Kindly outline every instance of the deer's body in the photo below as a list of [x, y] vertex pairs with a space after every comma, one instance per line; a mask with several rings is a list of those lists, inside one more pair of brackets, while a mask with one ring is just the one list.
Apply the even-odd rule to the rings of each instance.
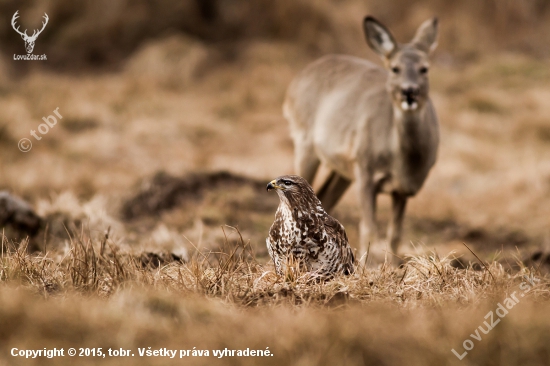
[[357, 181], [363, 216], [361, 227], [361, 244], [363, 252], [376, 235], [375, 220], [376, 194], [381, 193], [391, 194], [393, 203], [393, 217], [388, 228], [388, 238], [395, 253], [399, 242], [406, 200], [418, 192], [435, 162], [439, 138], [437, 116], [428, 95], [427, 74], [427, 56], [435, 41], [435, 21], [423, 23], [412, 44], [398, 46], [385, 28], [372, 18], [368, 17], [364, 20], [368, 43], [385, 59], [385, 68], [356, 57], [337, 55], [326, 56], [308, 66], [290, 85], [284, 105], [284, 113], [289, 122], [295, 146], [296, 166], [297, 173], [312, 182], [321, 162], [331, 170], [330, 176], [318, 193], [319, 197], [328, 210], [333, 207], [352, 181]]

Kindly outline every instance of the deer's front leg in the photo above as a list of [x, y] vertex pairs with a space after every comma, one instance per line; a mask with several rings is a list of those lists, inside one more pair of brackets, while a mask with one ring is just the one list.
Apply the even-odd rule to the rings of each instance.
[[361, 169], [360, 167], [356, 167], [356, 178], [359, 191], [359, 201], [362, 213], [362, 217], [360, 225], [360, 248], [359, 257], [363, 256], [367, 251], [369, 244], [374, 244], [377, 240], [376, 215], [376, 190], [372, 175], [368, 171], [368, 169]]
[[305, 179], [311, 184], [313, 184], [315, 176], [320, 164], [320, 161], [316, 154], [313, 146], [308, 142], [299, 140], [295, 140], [295, 168], [296, 174], [301, 176]]
[[394, 192], [392, 195], [392, 217], [389, 224], [387, 234], [387, 240], [389, 241], [393, 254], [397, 254], [397, 252], [401, 237], [404, 215], [407, 201], [407, 197], [403, 195]]

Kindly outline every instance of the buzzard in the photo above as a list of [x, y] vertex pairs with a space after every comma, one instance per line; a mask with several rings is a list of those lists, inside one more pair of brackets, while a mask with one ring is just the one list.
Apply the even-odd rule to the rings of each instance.
[[266, 242], [269, 254], [273, 260], [278, 274], [283, 276], [287, 270], [287, 265], [292, 262], [297, 263], [302, 268], [316, 276], [324, 278], [332, 277], [335, 273], [351, 274], [354, 270], [353, 264], [354, 258], [344, 227], [335, 219], [326, 213], [309, 183], [303, 177], [292, 175], [286, 175], [271, 181], [267, 186], [267, 191], [275, 189], [279, 196], [280, 202]]

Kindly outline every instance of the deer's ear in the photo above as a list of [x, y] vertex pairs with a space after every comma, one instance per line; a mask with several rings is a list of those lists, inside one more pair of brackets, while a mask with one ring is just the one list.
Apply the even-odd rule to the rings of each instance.
[[365, 36], [368, 43], [371, 48], [372, 49], [381, 56], [385, 58], [389, 58], [397, 49], [397, 44], [394, 39], [392, 35], [385, 26], [384, 26], [372, 16], [367, 16], [364, 20], [363, 24]]
[[416, 33], [416, 34], [411, 43], [419, 49], [428, 53], [433, 52], [437, 46], [438, 30], [438, 18], [434, 18], [426, 21], [421, 24]]

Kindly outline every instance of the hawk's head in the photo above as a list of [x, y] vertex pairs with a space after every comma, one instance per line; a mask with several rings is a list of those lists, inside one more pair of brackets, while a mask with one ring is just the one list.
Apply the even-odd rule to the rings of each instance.
[[267, 191], [275, 189], [282, 202], [287, 201], [291, 207], [295, 207], [297, 205], [306, 206], [316, 206], [320, 203], [309, 183], [302, 177], [294, 175], [284, 175], [286, 176], [281, 176], [271, 181], [267, 186]]

